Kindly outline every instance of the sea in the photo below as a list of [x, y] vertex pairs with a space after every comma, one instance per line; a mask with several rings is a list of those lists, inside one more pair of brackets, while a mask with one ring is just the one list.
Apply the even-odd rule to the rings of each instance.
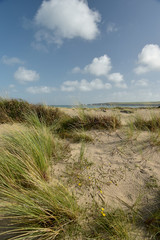
[[51, 105], [55, 107], [68, 108], [151, 108], [149, 107], [154, 108], [160, 107], [160, 103], [154, 104], [156, 103], [152, 104], [152, 103], [150, 104], [145, 104], [147, 105], [143, 104], [105, 104], [107, 105], [103, 104], [88, 104], [72, 105]]

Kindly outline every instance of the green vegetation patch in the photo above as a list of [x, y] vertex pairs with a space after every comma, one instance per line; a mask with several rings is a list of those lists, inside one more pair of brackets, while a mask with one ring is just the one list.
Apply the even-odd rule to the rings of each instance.
[[55, 120], [60, 118], [63, 114], [58, 108], [50, 107], [39, 104], [35, 105], [34, 104], [30, 104], [27, 102], [23, 100], [9, 99], [0, 99], [0, 123], [6, 123], [15, 121], [16, 122], [22, 122], [26, 121], [26, 115], [32, 114], [33, 113], [37, 115], [39, 120], [42, 122], [43, 120], [48, 125], [52, 125]]
[[147, 120], [139, 116], [138, 116], [133, 123], [133, 125], [136, 129], [141, 130], [147, 131], [145, 130], [156, 131], [158, 129], [160, 129], [160, 117], [158, 116], [151, 116], [151, 119]]
[[80, 213], [80, 210], [75, 198], [67, 189], [63, 184], [56, 180], [52, 174], [52, 170], [54, 169], [54, 164], [57, 160], [64, 159], [67, 153], [65, 144], [52, 135], [50, 129], [35, 119], [36, 125], [31, 127], [25, 127], [24, 130], [12, 132], [1, 136], [0, 143], [0, 166], [0, 202], [4, 204], [0, 204], [0, 220], [5, 220], [6, 224], [5, 228], [0, 235], [4, 235], [8, 240], [13, 235], [12, 239], [34, 240], [41, 239], [45, 240], [54, 239], [62, 233], [69, 226], [73, 224], [77, 224], [78, 217]]

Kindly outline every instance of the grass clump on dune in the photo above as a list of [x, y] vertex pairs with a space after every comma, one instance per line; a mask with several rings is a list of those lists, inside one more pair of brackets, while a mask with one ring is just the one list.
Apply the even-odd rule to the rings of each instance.
[[92, 141], [92, 137], [86, 133], [86, 131], [99, 129], [100, 130], [104, 129], [107, 130], [116, 130], [116, 129], [121, 127], [121, 123], [119, 118], [115, 116], [95, 115], [89, 114], [83, 113], [85, 112], [79, 113], [79, 114], [75, 116], [71, 116], [66, 114], [61, 117], [58, 121], [57, 120], [53, 126], [54, 133], [58, 133], [59, 137], [71, 139], [75, 142], [85, 141], [86, 142], [90, 142]]
[[156, 131], [156, 130], [160, 129], [160, 116], [151, 116], [150, 120], [149, 118], [148, 120], [140, 116], [137, 116], [134, 122], [133, 123], [134, 128], [138, 130], [142, 130], [146, 131], [147, 130], [152, 131]]
[[54, 170], [53, 162], [64, 158], [66, 153], [66, 148], [65, 144], [54, 137], [48, 128], [42, 124], [35, 118], [35, 121], [37, 125], [29, 128], [25, 127], [24, 130], [16, 131], [3, 135], [0, 140], [1, 155], [0, 156], [0, 198], [2, 205], [0, 205], [0, 220], [8, 219], [8, 224], [6, 224], [7, 231], [3, 231], [2, 235], [6, 235], [8, 240], [12, 234], [14, 234], [12, 239], [31, 239], [55, 239], [60, 234], [71, 224], [76, 223], [80, 211], [73, 194], [69, 193], [69, 191], [53, 177], [51, 170], [52, 167]]
[[107, 129], [107, 130], [119, 128], [121, 125], [120, 121], [117, 117], [113, 116], [103, 116], [105, 115], [99, 116], [86, 114], [85, 113], [83, 117], [79, 116], [66, 116], [60, 120], [60, 129], [63, 130], [83, 129], [85, 130], [98, 129]]
[[14, 235], [13, 239], [28, 239], [32, 240], [34, 239], [53, 240], [60, 234], [65, 231], [68, 226], [77, 223], [78, 215], [80, 212], [79, 208], [73, 195], [72, 196], [64, 186], [60, 184], [55, 182], [50, 184], [43, 181], [36, 181], [36, 187], [33, 189], [29, 189], [10, 187], [6, 188], [6, 187], [1, 188], [1, 193], [0, 197], [4, 204], [0, 208], [1, 218], [2, 220], [7, 218], [11, 224], [6, 227], [8, 227], [7, 231], [2, 234], [8, 236], [13, 233]]
[[35, 104], [37, 105], [31, 104], [23, 100], [19, 99], [20, 100], [12, 99], [0, 99], [0, 110], [1, 114], [0, 119], [0, 123], [13, 122], [13, 121], [18, 122], [25, 122], [26, 118], [26, 115], [29, 115], [33, 113], [37, 115], [38, 119], [41, 121], [45, 121], [45, 122], [48, 126], [53, 124], [54, 121], [60, 118], [63, 114], [58, 108], [51, 107], [40, 104]]
[[21, 178], [21, 174], [23, 177], [27, 174], [38, 176], [47, 180], [50, 176], [50, 172], [49, 174], [50, 169], [53, 164], [53, 161], [57, 161], [64, 158], [67, 153], [67, 146], [51, 134], [47, 127], [37, 128], [33, 127], [31, 128], [27, 128], [23, 130], [17, 131], [3, 135], [2, 134], [1, 141], [1, 149], [0, 162], [3, 167], [2, 172], [6, 171], [6, 177], [7, 173], [13, 175], [14, 171], [17, 178]]
[[[3, 118], [0, 119], [1, 121], [1, 123], [5, 123], [4, 121], [6, 120], [7, 122], [12, 121], [10, 122], [15, 121], [20, 122], [24, 121], [24, 113], [28, 113], [30, 110], [30, 104], [27, 102], [22, 100], [10, 99], [0, 99], [0, 110], [3, 115]], [[6, 117], [8, 119], [5, 119], [5, 115]]]
[[92, 138], [83, 131], [94, 129], [99, 129], [114, 130], [120, 127], [121, 123], [119, 118], [115, 116], [111, 116], [86, 114], [84, 110], [80, 109], [79, 114], [75, 116], [71, 116], [62, 112], [57, 108], [47, 106], [39, 104], [35, 105], [22, 100], [10, 99], [0, 99], [0, 108], [1, 114], [0, 119], [0, 123], [17, 122], [27, 122], [31, 124], [34, 122], [32, 120], [31, 122], [26, 119], [26, 115], [36, 115], [40, 123], [45, 123], [46, 126], [51, 126], [55, 133], [57, 133], [62, 138], [66, 138], [71, 140], [74, 142], [85, 141], [87, 142], [92, 141]]

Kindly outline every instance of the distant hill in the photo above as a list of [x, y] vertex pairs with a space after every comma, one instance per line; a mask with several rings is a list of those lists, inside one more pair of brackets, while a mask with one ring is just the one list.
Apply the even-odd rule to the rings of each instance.
[[160, 106], [160, 101], [156, 101], [158, 102], [114, 102], [100, 103], [86, 104], [89, 106], [95, 105], [100, 106], [105, 106], [103, 105], [108, 106]]

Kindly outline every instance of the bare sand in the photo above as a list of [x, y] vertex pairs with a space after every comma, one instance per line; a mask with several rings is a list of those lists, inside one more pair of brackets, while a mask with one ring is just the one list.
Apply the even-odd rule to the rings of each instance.
[[[74, 164], [79, 158], [81, 150], [81, 143], [70, 143], [71, 149], [71, 155], [70, 160], [66, 162], [66, 167], [63, 163], [59, 163], [55, 172], [60, 179], [62, 178], [67, 181], [72, 190], [76, 193], [79, 203], [83, 205], [83, 204], [91, 202], [93, 197], [103, 203], [113, 206], [125, 206], [132, 207], [141, 205], [141, 207], [144, 206], [144, 212], [149, 213], [150, 210], [156, 206], [157, 196], [160, 184], [160, 147], [154, 146], [152, 143], [153, 133], [146, 131], [133, 131], [129, 129], [128, 124], [129, 122], [134, 120], [136, 115], [142, 116], [147, 119], [154, 115], [160, 116], [160, 109], [157, 108], [153, 109], [127, 109], [128, 112], [123, 112], [123, 109], [98, 109], [94, 110], [90, 109], [84, 110], [90, 114], [107, 115], [116, 115], [120, 117], [123, 127], [113, 132], [102, 130], [92, 130], [87, 132], [93, 137], [94, 141], [90, 143], [85, 143], [84, 157], [91, 165], [82, 170], [75, 168]], [[64, 111], [72, 115], [77, 114], [77, 110], [69, 109], [65, 109]]]

